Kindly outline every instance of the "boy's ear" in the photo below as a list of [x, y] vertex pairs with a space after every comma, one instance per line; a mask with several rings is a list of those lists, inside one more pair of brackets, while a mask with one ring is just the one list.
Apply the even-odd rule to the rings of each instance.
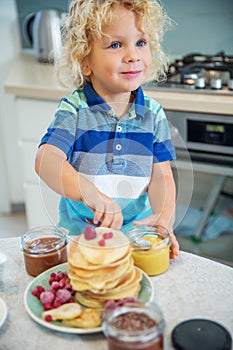
[[91, 70], [89, 63], [88, 64], [88, 59], [85, 59], [82, 65], [82, 73], [86, 76], [90, 76], [92, 71]]

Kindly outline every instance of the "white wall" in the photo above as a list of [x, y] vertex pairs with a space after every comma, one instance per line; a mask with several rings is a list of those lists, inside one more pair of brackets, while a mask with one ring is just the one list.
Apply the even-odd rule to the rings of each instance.
[[22, 171], [22, 167], [20, 159], [20, 149], [18, 142], [17, 120], [14, 105], [14, 96], [4, 93], [3, 84], [9, 71], [11, 65], [15, 56], [19, 54], [20, 50], [20, 41], [18, 33], [18, 28], [15, 1], [11, 0], [4, 1], [0, 0], [0, 31], [1, 35], [0, 74], [0, 147], [0, 212], [7, 212], [10, 208], [10, 204], [20, 203], [24, 201]]

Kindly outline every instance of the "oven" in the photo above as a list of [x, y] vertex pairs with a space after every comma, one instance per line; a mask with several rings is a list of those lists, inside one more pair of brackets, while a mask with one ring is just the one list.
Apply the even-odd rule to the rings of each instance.
[[[202, 214], [192, 236], [198, 239], [202, 236], [210, 214], [214, 208], [220, 194], [222, 193], [226, 180], [233, 177], [233, 110], [231, 115], [222, 113], [208, 113], [192, 111], [165, 110], [171, 131], [171, 136], [176, 149], [177, 158], [174, 167], [181, 167], [184, 169], [192, 169], [216, 176], [216, 180], [207, 196]], [[159, 90], [182, 92], [199, 95], [210, 94], [216, 96], [216, 99], [221, 99], [223, 95], [233, 99], [233, 56], [226, 55], [223, 51], [213, 55], [205, 55], [197, 53], [190, 54], [175, 60], [170, 64], [166, 82], [157, 84]], [[190, 187], [192, 179], [190, 175]], [[231, 188], [231, 195], [233, 192], [233, 188]]]
[[175, 111], [168, 110], [166, 113], [170, 127], [172, 139], [177, 151], [178, 158], [182, 158], [184, 151], [188, 150], [191, 158], [194, 161], [200, 161], [215, 164], [220, 164], [228, 166], [233, 166], [233, 116], [213, 114], [189, 112]]
[[[193, 112], [183, 111], [167, 110], [166, 114], [170, 124], [172, 138], [177, 150], [179, 156], [184, 149], [189, 150], [191, 158], [216, 163], [233, 165], [233, 110], [232, 115], [203, 113], [192, 111]], [[223, 52], [219, 52], [213, 55], [206, 55], [198, 53], [192, 53], [171, 62], [169, 67], [166, 81], [156, 85], [161, 89], [179, 92], [187, 92], [191, 94], [210, 94], [216, 96], [216, 99], [220, 99], [224, 96], [233, 97], [233, 56], [227, 55]]]

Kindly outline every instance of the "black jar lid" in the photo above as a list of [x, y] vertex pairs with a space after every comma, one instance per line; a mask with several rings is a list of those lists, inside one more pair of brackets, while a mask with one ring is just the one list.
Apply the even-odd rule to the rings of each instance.
[[183, 322], [179, 324], [173, 329], [172, 334], [172, 343], [175, 349], [180, 350], [227, 350], [231, 350], [232, 340], [230, 333], [222, 326], [219, 324], [210, 320], [204, 319], [192, 319]]

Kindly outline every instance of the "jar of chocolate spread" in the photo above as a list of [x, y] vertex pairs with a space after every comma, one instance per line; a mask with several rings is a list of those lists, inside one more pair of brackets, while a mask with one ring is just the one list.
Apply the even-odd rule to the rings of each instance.
[[48, 269], [56, 265], [63, 263], [67, 261], [67, 249], [68, 237], [67, 232], [65, 229], [52, 226], [37, 227], [30, 230], [24, 234], [21, 238], [21, 248], [24, 254], [25, 267], [27, 272], [32, 276], [36, 276]]
[[165, 324], [162, 312], [156, 304], [151, 304], [147, 306], [138, 305], [134, 306], [127, 306], [119, 307], [112, 311], [108, 311], [104, 316], [103, 326], [103, 330], [108, 342], [108, 350], [160, 350], [164, 349], [163, 335]]

